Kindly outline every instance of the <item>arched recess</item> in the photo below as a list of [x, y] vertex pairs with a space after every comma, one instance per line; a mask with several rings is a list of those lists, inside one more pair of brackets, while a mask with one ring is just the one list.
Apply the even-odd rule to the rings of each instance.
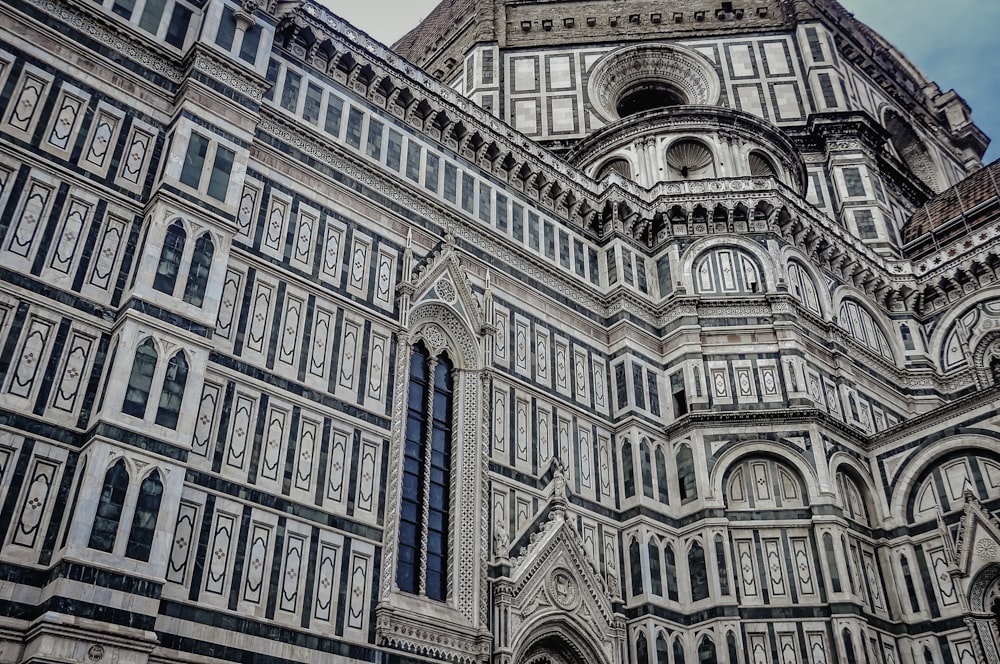
[[607, 177], [612, 173], [617, 173], [626, 180], [631, 180], [635, 171], [632, 166], [631, 162], [624, 156], [619, 155], [610, 158], [603, 162], [595, 171], [594, 179], [598, 181], [602, 180]]
[[895, 152], [902, 162], [925, 184], [937, 193], [943, 191], [937, 167], [933, 158], [925, 143], [913, 128], [898, 112], [887, 108], [883, 114], [883, 123], [890, 136], [890, 142]]
[[984, 501], [1000, 499], [1000, 450], [995, 441], [992, 447], [956, 449], [938, 456], [931, 465], [925, 468], [912, 479], [905, 512], [908, 523], [913, 524], [931, 521], [943, 515], [964, 510], [964, 493], [969, 490], [978, 500]]
[[575, 622], [575, 617], [570, 613], [565, 613], [557, 618], [550, 615], [540, 619], [536, 625], [530, 627], [515, 650], [515, 655], [512, 661], [518, 664], [612, 664], [604, 654], [598, 642]]
[[992, 288], [966, 298], [960, 307], [952, 307], [951, 312], [943, 317], [933, 331], [929, 344], [929, 352], [938, 359], [941, 372], [951, 372], [968, 366], [970, 355], [973, 360], [973, 368], [977, 370], [989, 370], [991, 360], [995, 353], [1000, 353], [1000, 349], [995, 346], [992, 339], [1000, 325], [1000, 289]]
[[684, 180], [697, 180], [717, 177], [716, 157], [709, 145], [699, 139], [689, 138], [682, 138], [670, 144], [665, 153], [665, 162], [669, 170], [669, 180], [673, 181]]
[[[836, 484], [838, 475], [844, 474], [851, 479], [858, 491], [866, 509], [870, 525], [875, 526], [881, 524], [885, 514], [884, 506], [884, 498], [880, 500], [876, 491], [869, 470], [855, 458], [842, 452], [837, 452], [830, 459], [830, 474]], [[838, 496], [843, 507], [843, 497], [839, 496], [840, 487], [837, 485]]]
[[[927, 442], [917, 448], [919, 451], [897, 469], [889, 479], [893, 486], [888, 514], [910, 521], [911, 515], [917, 512], [909, 510], [911, 505], [916, 505], [917, 494], [928, 475], [943, 462], [967, 453], [980, 455], [987, 453], [996, 456], [1000, 464], [1000, 439], [986, 434], [980, 430], [967, 432], [942, 440]], [[897, 481], [901, 478], [905, 481]]]
[[897, 334], [888, 334], [886, 322], [880, 313], [873, 313], [873, 309], [865, 302], [865, 298], [847, 287], [841, 287], [835, 294], [837, 321], [839, 327], [856, 342], [895, 366], [898, 358], [903, 355]]
[[788, 274], [790, 266], [794, 263], [801, 271], [803, 275], [808, 277], [815, 289], [818, 302], [819, 313], [825, 320], [829, 320], [833, 306], [831, 294], [826, 277], [803, 253], [793, 246], [786, 246], [782, 250], [780, 255], [784, 265], [790, 293], [802, 302], [793, 289], [792, 276]]
[[1000, 631], [1000, 564], [993, 563], [980, 570], [970, 585], [968, 604], [972, 615], [969, 620], [972, 624], [982, 652], [987, 662], [1000, 662], [1000, 646], [997, 636]]
[[804, 505], [814, 504], [818, 497], [816, 493], [819, 483], [816, 471], [797, 449], [791, 446], [769, 441], [742, 442], [738, 444], [731, 444], [722, 450], [710, 472], [709, 483], [715, 496], [724, 499], [726, 485], [731, 472], [745, 460], [752, 458], [765, 458], [780, 459], [783, 464], [795, 472], [802, 484]]
[[706, 237], [693, 243], [681, 256], [682, 276], [685, 285], [689, 288], [690, 292], [695, 292], [695, 265], [703, 254], [712, 250], [726, 248], [742, 250], [752, 258], [761, 275], [761, 283], [757, 293], [773, 292], [776, 281], [773, 259], [767, 252], [765, 248], [750, 240], [737, 236]]
[[731, 464], [724, 479], [725, 492], [724, 497], [726, 509], [733, 510], [800, 509], [807, 506], [805, 483], [800, 473], [777, 456], [756, 455], [743, 457], [739, 463]]

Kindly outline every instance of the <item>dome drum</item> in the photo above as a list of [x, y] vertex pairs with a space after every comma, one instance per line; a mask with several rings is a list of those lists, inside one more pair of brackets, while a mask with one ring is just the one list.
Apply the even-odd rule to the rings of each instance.
[[804, 188], [805, 167], [795, 146], [780, 129], [756, 117], [740, 111], [718, 107], [678, 106], [637, 113], [599, 130], [583, 141], [567, 155], [568, 159], [598, 181], [608, 174], [607, 164], [624, 162], [631, 165], [630, 178], [645, 189], [661, 183], [712, 178], [774, 178], [801, 192]]

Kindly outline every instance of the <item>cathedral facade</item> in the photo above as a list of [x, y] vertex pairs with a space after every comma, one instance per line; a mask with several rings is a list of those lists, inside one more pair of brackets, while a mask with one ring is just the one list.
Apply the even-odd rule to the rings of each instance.
[[334, 662], [508, 664], [1000, 664], [1000, 163], [981, 164], [988, 142], [959, 94], [942, 91], [891, 45], [831, 0], [550, 0], [446, 0], [390, 50], [310, 0], [0, 0], [0, 664], [190, 664]]

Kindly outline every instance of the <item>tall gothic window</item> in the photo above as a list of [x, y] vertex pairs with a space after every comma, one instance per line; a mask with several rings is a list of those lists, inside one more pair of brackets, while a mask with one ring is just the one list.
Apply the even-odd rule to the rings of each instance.
[[678, 601], [679, 596], [678, 591], [676, 571], [676, 558], [672, 547], [669, 543], [665, 546], [664, 553], [664, 563], [666, 580], [667, 598], [673, 601]]
[[123, 403], [122, 412], [135, 417], [144, 418], [157, 361], [157, 353], [154, 347], [152, 339], [148, 338], [137, 348]]
[[198, 307], [202, 306], [214, 254], [214, 246], [207, 232], [196, 241], [188, 273], [183, 300]]
[[730, 595], [729, 584], [729, 580], [728, 571], [726, 563], [725, 550], [723, 539], [720, 535], [715, 538], [715, 552], [718, 564], [720, 584], [720, 591], [722, 595]]
[[188, 371], [188, 365], [183, 352], [178, 351], [168, 363], [164, 379], [155, 420], [156, 424], [173, 429], [176, 428], [184, 393]]
[[678, 451], [676, 456], [676, 460], [679, 490], [682, 503], [688, 502], [697, 498], [697, 488], [694, 470], [694, 462], [691, 448], [687, 445], [682, 445]]
[[643, 495], [648, 498], [654, 498], [652, 470], [652, 461], [648, 441], [644, 440], [640, 444], [640, 458]]
[[683, 645], [679, 636], [675, 638], [673, 645], [673, 659], [676, 664], [682, 664], [685, 660], [685, 654]]
[[453, 366], [446, 354], [431, 358], [424, 345], [418, 343], [413, 349], [410, 368], [399, 535], [399, 548], [396, 578], [398, 587], [405, 592], [423, 595], [442, 602], [447, 598], [447, 563], [449, 546], [448, 535], [450, 511], [449, 499], [450, 491], [453, 387]]
[[662, 596], [662, 582], [660, 566], [660, 553], [657, 541], [654, 539], [650, 539], [647, 548], [650, 572], [651, 592], [653, 595]]
[[698, 649], [698, 660], [700, 664], [715, 664], [717, 661], [717, 657], [715, 644], [706, 636], [703, 639]]
[[622, 447], [622, 471], [624, 483], [624, 493], [626, 498], [632, 498], [635, 494], [635, 489], [634, 468], [632, 452], [632, 444], [627, 440]]
[[173, 294], [178, 274], [186, 240], [186, 233], [182, 226], [179, 222], [175, 222], [168, 227], [165, 235], [158, 264], [153, 282], [153, 288], [164, 293]]
[[656, 664], [669, 664], [669, 653], [666, 639], [662, 633], [657, 636], [655, 645], [656, 655]]
[[833, 592], [842, 592], [842, 587], [838, 565], [836, 559], [833, 538], [828, 532], [823, 535], [824, 548]]
[[154, 535], [162, 496], [163, 488], [158, 471], [154, 470], [141, 484], [125, 554], [127, 557], [143, 561], [149, 561], [152, 542]]
[[704, 550], [700, 543], [695, 542], [692, 546], [688, 554], [688, 564], [691, 583], [692, 595], [692, 601], [697, 601], [705, 599], [709, 596], [709, 588], [705, 554]]
[[636, 646], [636, 656], [638, 664], [648, 664], [648, 649], [645, 635], [640, 633], [637, 639]]
[[129, 477], [124, 461], [119, 459], [106, 473], [98, 505], [91, 532], [88, 547], [109, 553], [113, 551], [126, 494], [128, 489]]
[[842, 637], [847, 664], [858, 664], [851, 633], [846, 627], [842, 632]]
[[658, 447], [655, 453], [656, 474], [657, 478], [658, 500], [664, 504], [669, 504], [668, 482], [666, 460], [662, 448]]
[[629, 546], [629, 556], [631, 591], [633, 596], [637, 596], [643, 593], [642, 572], [640, 553], [640, 547], [638, 541], [633, 539]]

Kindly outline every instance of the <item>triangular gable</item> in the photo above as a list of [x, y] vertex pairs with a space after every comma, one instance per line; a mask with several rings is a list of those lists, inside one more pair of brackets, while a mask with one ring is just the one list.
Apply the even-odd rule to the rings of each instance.
[[958, 569], [964, 576], [972, 575], [983, 566], [1000, 560], [1000, 521], [984, 508], [974, 493], [966, 490], [964, 511], [960, 522], [954, 546], [955, 563]]
[[472, 331], [478, 334], [483, 332], [485, 319], [483, 309], [468, 280], [466, 271], [459, 260], [452, 237], [448, 235], [438, 248], [428, 254], [423, 261], [416, 266], [409, 288], [412, 293], [412, 306], [416, 307], [425, 302], [443, 302], [452, 308], [464, 319]]

